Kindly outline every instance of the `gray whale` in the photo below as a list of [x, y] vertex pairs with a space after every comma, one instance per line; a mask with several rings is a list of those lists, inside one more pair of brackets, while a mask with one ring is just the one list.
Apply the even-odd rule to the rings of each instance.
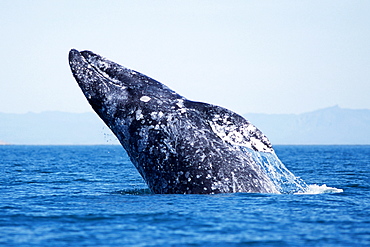
[[266, 157], [276, 157], [271, 144], [265, 135], [248, 121], [236, 113], [218, 106], [189, 100], [178, 94], [161, 83], [136, 71], [124, 67], [106, 59], [90, 51], [79, 51], [72, 49], [69, 54], [69, 62], [73, 75], [93, 109], [113, 132], [127, 152], [131, 160], [153, 193], [209, 194], [242, 192], [263, 193], [282, 193], [279, 183], [286, 182], [286, 177], [292, 175], [281, 163], [274, 169], [280, 173], [278, 180], [268, 172], [271, 168], [266, 168]]

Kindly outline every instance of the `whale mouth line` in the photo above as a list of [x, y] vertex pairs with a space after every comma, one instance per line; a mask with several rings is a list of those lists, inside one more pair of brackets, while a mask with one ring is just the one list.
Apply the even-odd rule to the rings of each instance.
[[[98, 66], [93, 61], [90, 61], [89, 57], [86, 53], [86, 52], [83, 51], [78, 53], [80, 54], [82, 60], [86, 63], [87, 63], [88, 67], [90, 67], [99, 74], [106, 78], [111, 80], [112, 78]], [[99, 63], [102, 59], [103, 58], [98, 58], [96, 54], [96, 60], [100, 59], [99, 60]]]
[[77, 53], [81, 60], [81, 62], [86, 64], [87, 68], [94, 71], [99, 76], [107, 80], [102, 80], [102, 83], [107, 87], [107, 83], [120, 88], [126, 88], [125, 86], [121, 85], [122, 83], [121, 81], [117, 79], [110, 76], [104, 69], [106, 70], [110, 68], [111, 66], [106, 60], [105, 58], [93, 53], [89, 51], [82, 51], [74, 50], [75, 53]]

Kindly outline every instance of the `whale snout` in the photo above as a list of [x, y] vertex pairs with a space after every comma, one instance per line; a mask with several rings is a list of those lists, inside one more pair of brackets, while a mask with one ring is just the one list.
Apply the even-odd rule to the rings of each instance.
[[[147, 82], [149, 78], [136, 71], [127, 68], [90, 51], [82, 51], [80, 52], [74, 49], [72, 49], [69, 54], [70, 65], [73, 73], [78, 82], [78, 78], [76, 78], [76, 74], [85, 74], [86, 80], [89, 79], [87, 75], [94, 77], [100, 77], [106, 80], [106, 82], [113, 86], [121, 88], [136, 88], [144, 86]], [[85, 68], [85, 71], [77, 71], [81, 68]]]
[[114, 90], [117, 94], [116, 98], [125, 98], [127, 94], [125, 87], [121, 81], [116, 79], [109, 74], [114, 74], [117, 72], [111, 72], [117, 70], [118, 65], [111, 62], [98, 55], [88, 51], [84, 51], [80, 52], [72, 48], [69, 53], [69, 63], [74, 77], [88, 101], [95, 111], [101, 114], [106, 111], [107, 105], [114, 105], [114, 99], [110, 96], [110, 92]]
[[117, 80], [116, 76], [118, 71], [123, 70], [123, 67], [102, 57], [102, 56], [96, 54], [90, 51], [84, 51], [80, 52], [74, 49], [72, 49], [69, 54], [69, 58], [71, 67], [73, 72], [73, 66], [78, 65], [81, 67], [85, 67], [90, 70], [90, 74], [95, 73], [100, 75], [107, 79], [112, 80]]
[[124, 67], [106, 59], [103, 57], [90, 51], [83, 51], [79, 53], [81, 54], [81, 56], [85, 59], [87, 63], [94, 68], [97, 73], [99, 73], [108, 79], [113, 80], [118, 80], [117, 75], [128, 69]]

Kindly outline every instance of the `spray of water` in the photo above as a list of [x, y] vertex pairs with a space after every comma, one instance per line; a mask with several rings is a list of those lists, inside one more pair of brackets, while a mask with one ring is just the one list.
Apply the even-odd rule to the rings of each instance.
[[307, 184], [303, 180], [291, 173], [279, 159], [275, 153], [269, 153], [257, 152], [253, 151], [252, 153], [253, 157], [262, 167], [265, 172], [271, 180], [279, 192], [284, 194], [291, 193], [303, 192], [307, 190]]
[[305, 191], [294, 193], [297, 194], [309, 194], [307, 195], [314, 194], [332, 193], [340, 193], [344, 191], [342, 189], [338, 189], [333, 187], [329, 187], [325, 185], [327, 184], [321, 185], [314, 184], [312, 185], [308, 185], [307, 189]]
[[287, 169], [274, 152], [270, 153], [257, 152], [249, 149], [247, 151], [252, 154], [253, 159], [260, 165], [271, 180], [278, 191], [283, 194], [311, 194], [334, 193], [340, 193], [344, 190], [326, 186], [325, 184], [320, 186], [315, 184], [311, 185], [307, 185], [301, 178], [297, 177], [291, 172]]

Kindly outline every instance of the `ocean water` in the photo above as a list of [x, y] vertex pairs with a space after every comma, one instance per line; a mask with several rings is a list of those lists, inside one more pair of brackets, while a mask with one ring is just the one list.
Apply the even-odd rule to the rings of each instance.
[[245, 193], [210, 195], [155, 195], [151, 194], [121, 146], [0, 146], [0, 246], [370, 246], [370, 146], [275, 146], [276, 153], [289, 170], [310, 185], [310, 194], [251, 194]]

